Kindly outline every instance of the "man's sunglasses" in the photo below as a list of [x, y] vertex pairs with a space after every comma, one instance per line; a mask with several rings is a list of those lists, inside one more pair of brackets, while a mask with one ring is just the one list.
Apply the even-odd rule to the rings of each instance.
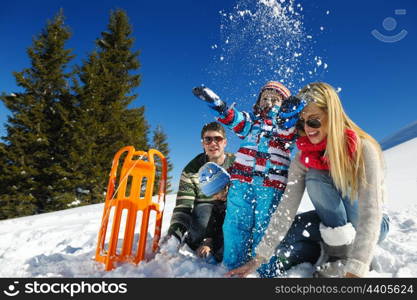
[[306, 121], [303, 119], [299, 119], [296, 126], [298, 130], [304, 130], [305, 125], [306, 123], [309, 127], [314, 128], [316, 129], [321, 127], [322, 124], [321, 123], [319, 119], [310, 119]]
[[220, 136], [216, 136], [212, 137], [211, 136], [207, 136], [202, 138], [204, 139], [202, 140], [204, 143], [204, 144], [208, 145], [212, 143], [214, 140], [217, 143], [219, 143], [224, 140], [224, 138]]

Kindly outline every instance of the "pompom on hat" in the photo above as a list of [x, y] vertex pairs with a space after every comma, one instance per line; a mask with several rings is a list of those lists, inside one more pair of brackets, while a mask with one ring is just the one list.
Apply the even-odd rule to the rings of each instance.
[[290, 95], [291, 97], [291, 93], [288, 88], [287, 88], [282, 84], [280, 82], [274, 81], [268, 81], [261, 89], [260, 93], [267, 89], [275, 90], [276, 91], [284, 97], [284, 99], [289, 97]]
[[230, 181], [230, 176], [226, 170], [215, 163], [211, 162], [208, 162], [201, 167], [198, 172], [200, 187], [203, 194], [210, 197], [218, 193], [223, 190]]

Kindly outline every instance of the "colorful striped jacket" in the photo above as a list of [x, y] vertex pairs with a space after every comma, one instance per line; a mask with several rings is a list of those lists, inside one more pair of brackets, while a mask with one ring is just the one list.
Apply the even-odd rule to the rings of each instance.
[[[304, 106], [300, 106], [288, 114], [281, 111], [278, 106], [273, 107], [265, 117], [256, 116], [252, 113], [240, 112], [232, 104], [232, 107], [219, 116], [217, 120], [234, 131], [239, 138], [243, 139], [239, 149], [235, 155], [235, 162], [229, 170], [231, 175], [231, 180], [237, 180], [242, 182], [260, 184], [267, 187], [272, 187], [284, 191], [286, 186], [290, 161], [290, 157], [296, 136], [295, 122], [298, 120], [298, 114]], [[280, 118], [288, 118], [292, 118], [291, 122], [282, 121]]]

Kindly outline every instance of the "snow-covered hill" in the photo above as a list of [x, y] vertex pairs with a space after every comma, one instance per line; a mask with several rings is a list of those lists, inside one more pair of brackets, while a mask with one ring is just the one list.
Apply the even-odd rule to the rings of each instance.
[[390, 148], [410, 140], [416, 138], [417, 138], [417, 121], [415, 121], [415, 122], [408, 125], [397, 132], [383, 139], [380, 143], [383, 150], [386, 150]]
[[[0, 234], [1, 238], [0, 249], [0, 277], [222, 277], [226, 270], [219, 266], [212, 265], [194, 256], [186, 248], [178, 253], [172, 239], [168, 241], [157, 255], [148, 261], [134, 265], [126, 263], [109, 272], [104, 271], [103, 265], [93, 260], [103, 207], [103, 203], [51, 213], [2, 221], [0, 223]], [[391, 220], [391, 228], [388, 238], [376, 249], [376, 269], [368, 275], [374, 277], [417, 277], [417, 156], [417, 137], [383, 152], [386, 159], [387, 210]], [[302, 264], [291, 269], [287, 275], [291, 277], [310, 277], [314, 268], [309, 264]], [[175, 202], [175, 195], [168, 195], [167, 200], [162, 231], [164, 236], [166, 232]], [[313, 208], [307, 197], [304, 197], [300, 211], [304, 211]]]

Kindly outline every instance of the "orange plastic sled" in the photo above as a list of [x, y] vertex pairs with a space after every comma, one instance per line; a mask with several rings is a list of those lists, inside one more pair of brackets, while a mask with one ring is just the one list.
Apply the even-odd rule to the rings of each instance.
[[[136, 264], [145, 258], [145, 253], [149, 219], [152, 210], [156, 212], [156, 217], [155, 230], [152, 245], [153, 253], [157, 250], [161, 232], [163, 213], [165, 202], [167, 171], [167, 162], [165, 157], [158, 151], [154, 149], [149, 150], [149, 152], [137, 151], [131, 146], [127, 146], [118, 151], [114, 157], [108, 185], [102, 221], [98, 237], [98, 242], [96, 251], [95, 260], [105, 264], [105, 270], [108, 271], [116, 267], [116, 262], [132, 262]], [[154, 158], [155, 154], [159, 157], [162, 163], [157, 202], [152, 202], [152, 194], [155, 181], [156, 169]], [[127, 209], [127, 214], [123, 241], [121, 249], [118, 249], [118, 240], [123, 211]], [[105, 249], [106, 234], [109, 223], [110, 211], [114, 208], [114, 213], [110, 236], [107, 249]], [[139, 240], [137, 246], [137, 251], [132, 250], [135, 233], [135, 229], [140, 230]], [[127, 152], [118, 178], [117, 175], [120, 157], [126, 152]], [[136, 225], [139, 210], [143, 212], [140, 224]]]

